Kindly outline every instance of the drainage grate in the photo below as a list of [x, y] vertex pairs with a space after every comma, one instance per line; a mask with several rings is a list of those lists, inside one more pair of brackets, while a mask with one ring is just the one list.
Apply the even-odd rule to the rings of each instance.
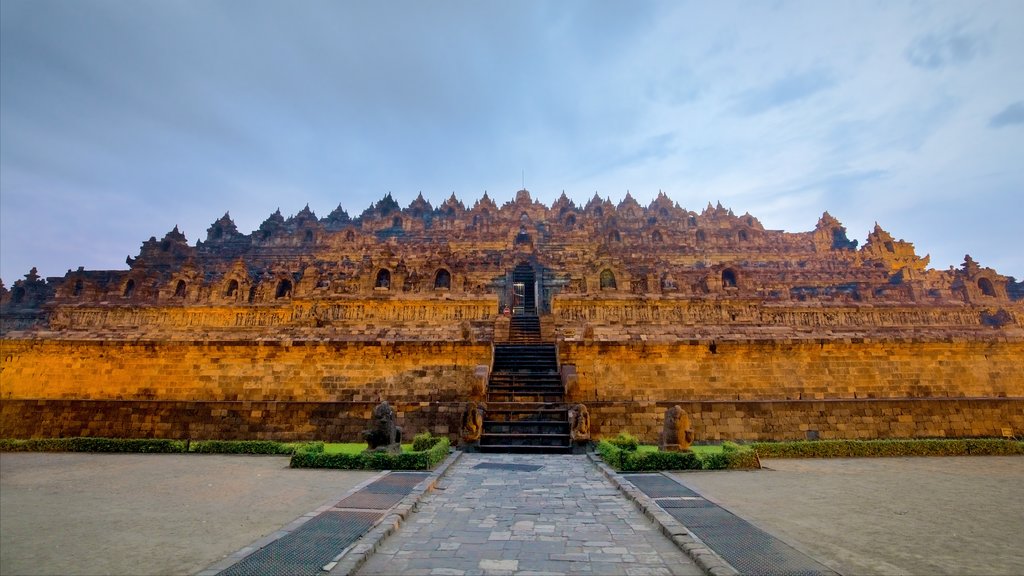
[[745, 521], [720, 508], [670, 508], [665, 510], [682, 523], [742, 574], [757, 576], [793, 575], [798, 576], [816, 576], [835, 575], [835, 572]]
[[835, 572], [726, 510], [702, 498], [696, 493], [672, 479], [660, 474], [626, 474], [625, 477], [698, 537], [742, 574], [754, 576], [779, 576], [783, 575], [804, 576], [835, 576]]
[[418, 484], [430, 475], [426, 473], [415, 473], [393, 472], [363, 488], [360, 492], [367, 492], [377, 494], [408, 494]]
[[336, 504], [335, 507], [342, 508], [385, 510], [390, 508], [399, 502], [404, 498], [405, 493], [376, 493], [360, 491], [345, 498]]
[[702, 498], [660, 498], [655, 500], [656, 503], [666, 510], [670, 508], [707, 508], [716, 507], [716, 505]]
[[476, 465], [473, 469], [489, 469], [515, 471], [532, 472], [540, 470], [544, 466], [538, 465], [517, 464], [509, 463], [499, 463], [485, 462]]
[[700, 496], [685, 486], [661, 474], [648, 474], [635, 473], [622, 475], [651, 498], [676, 497], [684, 496], [687, 497], [696, 497]]
[[365, 533], [382, 514], [375, 512], [361, 512], [327, 511], [308, 521], [295, 531], [271, 543], [235, 564], [220, 572], [218, 576], [291, 576], [320, 576], [321, 568]]

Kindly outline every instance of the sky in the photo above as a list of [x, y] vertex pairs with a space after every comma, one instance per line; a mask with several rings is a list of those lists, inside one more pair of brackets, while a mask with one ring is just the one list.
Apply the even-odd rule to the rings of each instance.
[[961, 264], [965, 254], [1003, 274], [1024, 279], [1021, 227], [1024, 187], [1024, 2], [1018, 0], [769, 2], [452, 1], [4, 0], [0, 3], [0, 277], [8, 287], [35, 265], [42, 276], [62, 276], [70, 269], [123, 269], [145, 240], [178, 226], [192, 244], [226, 211], [246, 234], [279, 208], [286, 217], [309, 205], [321, 218], [340, 204], [354, 217], [390, 191], [404, 208], [420, 193], [435, 206], [454, 193], [469, 206], [486, 191], [501, 205], [524, 186], [548, 205], [563, 192], [581, 205], [596, 193], [617, 203], [629, 192], [644, 206], [661, 191], [687, 209], [701, 211], [710, 201], [757, 217], [767, 229], [810, 231], [825, 210], [840, 220], [862, 245], [876, 222], [942, 269]]

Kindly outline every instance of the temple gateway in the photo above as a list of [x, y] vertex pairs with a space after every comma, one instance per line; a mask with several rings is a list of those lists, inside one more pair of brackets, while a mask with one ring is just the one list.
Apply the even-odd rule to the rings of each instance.
[[191, 246], [178, 228], [144, 242], [125, 270], [78, 270], [44, 280], [34, 271], [0, 291], [1, 438], [100, 436], [208, 439], [357, 440], [376, 404], [388, 401], [407, 436], [427, 430], [489, 450], [569, 451], [586, 415], [587, 434], [598, 437], [626, 431], [656, 443], [666, 409], [678, 405], [688, 414], [696, 441], [826, 438], [964, 437], [1021, 434], [1024, 423], [1024, 284], [966, 258], [961, 267], [934, 271], [910, 244], [875, 226], [862, 246], [827, 212], [809, 232], [767, 231], [755, 217], [710, 205], [701, 212], [685, 210], [663, 194], [644, 207], [629, 195], [617, 205], [596, 196], [581, 207], [563, 195], [549, 208], [521, 190], [501, 207], [486, 194], [469, 208], [454, 196], [435, 208], [421, 196], [403, 209], [388, 195], [354, 219], [340, 207], [321, 219], [307, 207], [287, 219], [278, 210], [250, 234], [241, 233], [227, 213], [211, 224], [204, 239]]

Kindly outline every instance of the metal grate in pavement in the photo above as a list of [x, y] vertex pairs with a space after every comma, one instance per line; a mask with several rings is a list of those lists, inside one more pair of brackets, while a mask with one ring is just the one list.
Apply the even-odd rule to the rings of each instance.
[[742, 574], [754, 576], [792, 575], [797, 576], [834, 576], [834, 571], [716, 505], [714, 508], [671, 508], [665, 510], [686, 526]]
[[702, 498], [695, 492], [670, 478], [660, 474], [623, 474], [626, 478], [675, 518], [742, 574], [752, 576], [836, 576], [835, 572], [721, 507]]
[[377, 494], [407, 494], [419, 483], [429, 476], [429, 473], [409, 472], [392, 472], [380, 479], [364, 487], [360, 492], [367, 492]]
[[541, 469], [544, 466], [538, 465], [519, 464], [509, 463], [502, 463], [485, 462], [475, 465], [473, 469], [489, 469], [515, 471], [529, 472], [533, 472]]
[[360, 491], [345, 498], [337, 503], [334, 507], [341, 508], [367, 509], [378, 510], [387, 510], [402, 500], [406, 494], [402, 493], [376, 493]]
[[685, 486], [661, 474], [641, 473], [630, 473], [622, 475], [642, 491], [652, 498], [673, 497], [683, 496], [694, 497], [700, 496]]
[[321, 568], [366, 532], [382, 514], [377, 512], [328, 511], [316, 516], [291, 533], [273, 542], [237, 563], [220, 572], [218, 576], [320, 576]]
[[702, 498], [660, 498], [655, 500], [656, 503], [666, 510], [670, 508], [704, 508], [715, 507], [716, 505]]

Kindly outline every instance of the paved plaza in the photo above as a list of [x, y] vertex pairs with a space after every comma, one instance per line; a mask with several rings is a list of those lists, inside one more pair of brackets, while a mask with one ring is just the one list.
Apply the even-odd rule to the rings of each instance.
[[375, 472], [289, 469], [287, 457], [268, 456], [152, 454], [0, 453], [0, 575], [106, 574], [123, 575], [193, 574], [329, 501], [336, 502], [347, 490], [375, 476]]
[[970, 457], [936, 457], [763, 460], [766, 470], [680, 473], [675, 475], [687, 486], [839, 572], [848, 575], [1024, 575], [1024, 456], [974, 456]]
[[[194, 574], [317, 508], [335, 504], [351, 490], [379, 475], [373, 472], [288, 469], [283, 457], [202, 455], [0, 454], [0, 574]], [[1024, 457], [958, 457], [809, 460], [765, 460], [766, 470], [679, 473], [674, 476], [695, 491], [842, 574], [1007, 575], [1024, 573]], [[363, 574], [474, 574], [526, 573], [698, 574], [698, 569], [583, 456], [464, 455], [447, 472], [394, 533], [386, 538], [361, 568]]]
[[548, 456], [493, 454], [465, 454], [447, 473], [435, 491], [428, 495], [398, 533], [386, 540], [364, 566], [360, 574], [456, 575], [467, 574], [553, 574], [696, 575], [703, 572], [601, 474], [585, 455]]

